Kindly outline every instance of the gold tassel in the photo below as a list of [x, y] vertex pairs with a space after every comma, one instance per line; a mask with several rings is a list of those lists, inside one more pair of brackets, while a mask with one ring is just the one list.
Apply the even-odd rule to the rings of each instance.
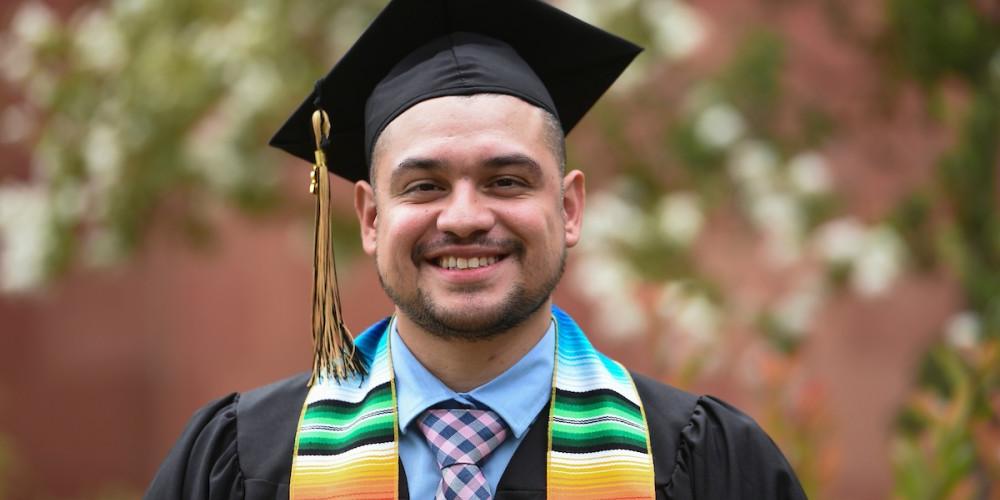
[[314, 356], [312, 374], [308, 384], [310, 387], [320, 379], [332, 377], [339, 382], [355, 376], [367, 374], [363, 362], [358, 359], [352, 335], [344, 323], [341, 305], [333, 247], [331, 239], [332, 228], [330, 217], [330, 177], [322, 144], [330, 131], [330, 122], [326, 111], [318, 110], [311, 116], [316, 144], [316, 161], [311, 174], [310, 193], [317, 196], [314, 239], [314, 278], [312, 323], [314, 350]]

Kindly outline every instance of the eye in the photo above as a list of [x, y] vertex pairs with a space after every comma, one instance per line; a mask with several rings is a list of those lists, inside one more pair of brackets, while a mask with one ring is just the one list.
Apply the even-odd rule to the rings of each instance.
[[412, 184], [405, 189], [403, 193], [423, 193], [437, 191], [441, 189], [439, 186], [431, 182], [424, 181], [418, 182]]
[[527, 185], [525, 182], [517, 178], [511, 177], [501, 177], [492, 181], [491, 185], [495, 187], [504, 189], [524, 187]]

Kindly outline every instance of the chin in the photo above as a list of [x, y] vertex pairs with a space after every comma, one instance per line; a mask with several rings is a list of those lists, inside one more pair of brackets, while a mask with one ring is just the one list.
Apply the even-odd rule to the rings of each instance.
[[426, 310], [429, 315], [414, 321], [429, 332], [442, 338], [472, 340], [482, 340], [494, 338], [521, 325], [540, 309], [548, 300], [548, 296], [526, 302], [524, 293], [512, 293], [507, 300], [492, 304], [466, 304], [449, 307], [432, 307]]
[[434, 317], [436, 322], [453, 332], [467, 338], [472, 338], [482, 336], [489, 336], [491, 332], [499, 332], [516, 326], [528, 318], [523, 314], [514, 315], [520, 317], [515, 321], [510, 321], [510, 309], [503, 304], [495, 305], [477, 305], [446, 307], [436, 307], [429, 311]]
[[382, 283], [386, 291], [403, 314], [414, 323], [429, 333], [444, 339], [473, 341], [492, 339], [521, 325], [537, 312], [548, 302], [550, 290], [545, 293], [527, 293], [522, 286], [516, 286], [503, 298], [495, 301], [459, 300], [453, 305], [444, 306], [441, 301], [434, 300], [419, 288], [413, 296], [403, 297]]

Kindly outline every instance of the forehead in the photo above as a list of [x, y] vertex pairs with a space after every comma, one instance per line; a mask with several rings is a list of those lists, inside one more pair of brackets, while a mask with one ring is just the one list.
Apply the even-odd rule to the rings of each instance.
[[515, 153], [531, 156], [540, 164], [551, 163], [554, 158], [546, 144], [544, 111], [516, 97], [493, 94], [480, 94], [471, 96], [445, 96], [420, 102], [401, 114], [386, 127], [377, 142], [373, 159], [373, 175], [380, 176], [391, 170], [393, 166], [410, 157], [432, 158], [448, 162], [474, 162], [490, 156]]

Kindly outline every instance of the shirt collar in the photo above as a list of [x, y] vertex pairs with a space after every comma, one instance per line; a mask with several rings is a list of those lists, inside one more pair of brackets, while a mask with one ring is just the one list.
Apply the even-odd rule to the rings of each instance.
[[397, 395], [397, 407], [400, 431], [405, 434], [410, 424], [426, 410], [434, 405], [451, 400], [488, 407], [502, 418], [509, 427], [515, 438], [519, 438], [526, 432], [537, 415], [550, 399], [555, 348], [555, 328], [552, 322], [540, 341], [516, 363], [494, 379], [466, 393], [457, 393], [446, 386], [419, 362], [401, 339], [394, 320], [391, 325], [391, 352]]

